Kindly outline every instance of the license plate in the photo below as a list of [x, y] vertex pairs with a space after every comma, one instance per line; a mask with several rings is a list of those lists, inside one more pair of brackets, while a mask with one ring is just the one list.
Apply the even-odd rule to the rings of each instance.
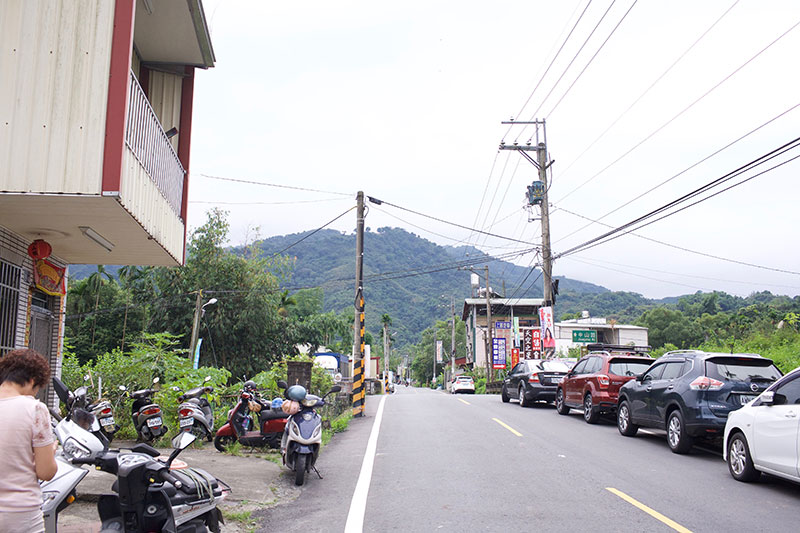
[[757, 397], [758, 396], [752, 395], [740, 395], [740, 405], [744, 405]]
[[193, 418], [183, 418], [179, 420], [179, 423], [180, 427], [186, 427], [191, 426], [195, 423]]
[[115, 422], [113, 417], [106, 417], [108, 418], [103, 418], [99, 420], [100, 424], [105, 427], [106, 426], [110, 426], [114, 425]]
[[156, 417], [148, 419], [147, 420], [146, 422], [148, 427], [157, 427], [162, 425], [162, 421], [161, 417]]

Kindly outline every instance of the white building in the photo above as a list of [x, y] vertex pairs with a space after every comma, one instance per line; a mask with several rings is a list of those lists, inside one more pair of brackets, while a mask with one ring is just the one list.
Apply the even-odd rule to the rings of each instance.
[[[587, 338], [594, 336], [593, 342], [606, 344], [643, 346], [648, 345], [648, 329], [644, 327], [624, 324], [619, 324], [614, 321], [605, 318], [589, 317], [585, 310], [581, 318], [561, 321], [555, 324], [556, 335], [556, 351], [563, 354], [567, 353], [569, 349], [586, 345], [589, 341], [577, 341], [576, 338]], [[574, 332], [593, 332], [590, 334]]]

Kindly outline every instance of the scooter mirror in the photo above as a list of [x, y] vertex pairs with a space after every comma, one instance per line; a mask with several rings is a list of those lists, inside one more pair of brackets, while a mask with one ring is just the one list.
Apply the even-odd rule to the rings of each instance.
[[211, 376], [207, 376], [204, 378], [204, 382], [207, 382], [211, 380]]
[[88, 374], [87, 374], [83, 376], [83, 380], [85, 381], [89, 381], [90, 377]]
[[52, 380], [54, 389], [59, 399], [62, 403], [67, 404], [69, 399], [69, 390], [63, 382], [57, 377], [53, 377]]
[[127, 389], [127, 387], [123, 385], [119, 385], [118, 388], [118, 390], [122, 391], [126, 391]]
[[191, 433], [187, 432], [181, 432], [172, 439], [172, 444], [173, 448], [178, 450], [182, 450], [189, 446], [195, 441], [197, 437]]
[[159, 382], [160, 380], [160, 378], [159, 377], [155, 377], [152, 382], [155, 384]]
[[337, 385], [335, 385], [330, 389], [329, 393], [337, 393], [341, 391], [341, 386]]
[[284, 381], [282, 380], [278, 380], [277, 382], [277, 386], [282, 389], [286, 389], [288, 388], [288, 384]]
[[180, 388], [176, 386], [171, 387], [171, 390], [176, 391], [176, 392], [181, 390], [180, 389]]

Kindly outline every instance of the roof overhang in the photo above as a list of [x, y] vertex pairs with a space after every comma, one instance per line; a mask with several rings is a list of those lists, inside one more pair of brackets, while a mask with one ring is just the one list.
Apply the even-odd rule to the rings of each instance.
[[[536, 298], [491, 298], [489, 300], [493, 314], [500, 313], [504, 316], [509, 314], [512, 308], [516, 314], [535, 314], [544, 304], [544, 299]], [[477, 314], [485, 314], [485, 310], [487, 302], [485, 298], [466, 298], [464, 302], [462, 313], [462, 320], [466, 321], [471, 309], [475, 307]]]
[[143, 62], [153, 65], [187, 65], [203, 68], [213, 67], [216, 60], [201, 0], [137, 0], [134, 27], [134, 44]]

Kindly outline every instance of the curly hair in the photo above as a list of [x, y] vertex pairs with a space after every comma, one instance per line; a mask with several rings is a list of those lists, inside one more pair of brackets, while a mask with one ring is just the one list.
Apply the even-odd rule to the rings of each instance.
[[42, 387], [48, 384], [51, 374], [50, 367], [46, 359], [40, 354], [32, 349], [18, 349], [12, 351], [0, 359], [0, 383], [7, 381], [21, 385], [25, 385], [32, 379], [35, 386]]

